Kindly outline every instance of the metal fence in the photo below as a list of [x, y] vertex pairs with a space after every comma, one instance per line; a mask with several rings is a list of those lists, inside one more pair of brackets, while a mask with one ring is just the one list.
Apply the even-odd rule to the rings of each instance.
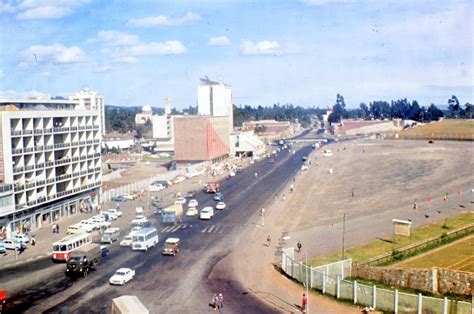
[[309, 288], [318, 290], [342, 300], [348, 300], [358, 304], [386, 312], [401, 313], [421, 313], [446, 314], [450, 313], [457, 314], [468, 314], [472, 313], [472, 304], [468, 302], [457, 301], [446, 298], [437, 298], [425, 296], [421, 294], [404, 293], [393, 290], [383, 289], [374, 285], [372, 286], [358, 283], [357, 281], [346, 280], [345, 278], [350, 276], [351, 270], [352, 260], [349, 259], [326, 265], [315, 267], [308, 266], [294, 259], [294, 248], [283, 249], [282, 255], [281, 266], [282, 271], [290, 277], [302, 283], [308, 283]]
[[128, 193], [132, 193], [146, 189], [152, 183], [156, 181], [167, 181], [174, 178], [179, 175], [183, 175], [184, 176], [188, 173], [195, 171], [200, 168], [209, 166], [209, 162], [201, 162], [203, 163], [194, 164], [188, 167], [168, 172], [155, 177], [151, 177], [143, 180], [131, 183], [127, 185], [122, 186], [102, 192], [101, 198], [101, 202], [105, 202], [109, 201], [114, 197]]

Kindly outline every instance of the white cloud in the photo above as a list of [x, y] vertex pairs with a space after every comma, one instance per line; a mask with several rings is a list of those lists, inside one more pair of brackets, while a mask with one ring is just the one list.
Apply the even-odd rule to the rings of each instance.
[[258, 42], [254, 44], [252, 41], [248, 40], [243, 40], [241, 46], [241, 52], [246, 55], [272, 55], [281, 54], [280, 46], [279, 46], [278, 42], [274, 41], [266, 41], [268, 40]]
[[138, 43], [139, 39], [137, 35], [129, 34], [113, 30], [102, 31], [98, 32], [97, 37], [92, 39], [89, 39], [88, 42], [93, 43], [97, 42], [101, 42], [110, 45], [118, 45], [116, 46], [125, 45], [132, 45]]
[[183, 17], [174, 19], [163, 15], [147, 17], [143, 18], [133, 19], [128, 20], [127, 25], [132, 26], [144, 27], [153, 26], [165, 25], [166, 26], [175, 26], [195, 22], [201, 20], [201, 16], [198, 14], [190, 12], [186, 12], [188, 13]]
[[72, 10], [66, 7], [54, 7], [46, 6], [44, 7], [40, 7], [26, 10], [18, 14], [17, 17], [19, 19], [58, 19], [71, 14]]
[[1, 90], [0, 93], [0, 99], [13, 99], [18, 98], [23, 99], [27, 98], [44, 99], [49, 99], [50, 95], [34, 90], [23, 92], [19, 92], [12, 90]]
[[0, 4], [0, 14], [5, 13], [17, 13], [16, 17], [19, 19], [58, 19], [72, 14], [77, 7], [89, 3], [91, 0], [25, 0], [23, 1], [2, 1]]
[[182, 45], [180, 41], [172, 40], [173, 41], [159, 42], [153, 42], [137, 45], [130, 47], [128, 51], [129, 51], [131, 55], [137, 56], [144, 55], [160, 55], [181, 54], [186, 52], [186, 48]]
[[226, 46], [230, 44], [230, 40], [225, 36], [220, 36], [218, 37], [211, 37], [208, 43], [208, 45], [215, 46]]
[[72, 63], [81, 62], [86, 60], [86, 56], [84, 52], [77, 46], [69, 47], [65, 47], [64, 45], [56, 43], [50, 46], [46, 46], [38, 45], [32, 46], [22, 52], [20, 56], [23, 61], [19, 66], [21, 66], [25, 63], [30, 63], [34, 62], [41, 63]]

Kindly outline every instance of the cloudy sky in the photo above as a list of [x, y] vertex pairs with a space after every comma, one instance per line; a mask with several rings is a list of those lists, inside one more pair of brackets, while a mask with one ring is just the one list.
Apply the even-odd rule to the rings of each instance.
[[140, 1], [118, 0], [0, 0], [0, 97], [11, 97], [68, 95], [86, 87], [99, 91], [110, 105], [142, 105], [163, 106], [163, 97], [170, 96], [173, 106], [181, 108], [196, 104], [196, 89], [200, 77], [206, 76], [233, 86], [234, 104], [269, 105], [278, 102], [306, 106], [326, 106], [334, 103], [338, 92], [344, 96], [348, 107], [356, 107], [362, 102], [403, 98], [416, 99], [423, 105], [444, 104], [452, 94], [457, 95], [462, 104], [473, 101], [473, 1], [359, 0], [336, 0], [184, 1], [146, 0]]

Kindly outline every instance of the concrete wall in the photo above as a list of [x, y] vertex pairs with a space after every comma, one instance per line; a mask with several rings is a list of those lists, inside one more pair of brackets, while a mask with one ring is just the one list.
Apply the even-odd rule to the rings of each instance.
[[437, 268], [425, 269], [399, 269], [388, 267], [380, 267], [358, 266], [356, 265], [352, 267], [352, 277], [357, 277], [372, 280], [379, 281], [392, 286], [404, 287], [432, 293], [466, 295], [472, 295], [474, 283], [474, 273]]

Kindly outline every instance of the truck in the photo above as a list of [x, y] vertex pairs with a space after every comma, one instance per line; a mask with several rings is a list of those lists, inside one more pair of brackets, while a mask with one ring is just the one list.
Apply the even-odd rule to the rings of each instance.
[[162, 214], [162, 222], [168, 224], [176, 224], [182, 221], [183, 212], [183, 208], [182, 204], [178, 203], [169, 206], [163, 209]]
[[120, 238], [120, 229], [116, 227], [112, 227], [114, 228], [110, 228], [106, 229], [104, 233], [101, 238], [101, 243], [107, 243], [111, 244], [116, 241]]
[[79, 276], [86, 277], [91, 271], [96, 270], [101, 261], [102, 255], [99, 245], [94, 243], [90, 243], [85, 246], [78, 251], [73, 251], [71, 257], [67, 260], [65, 273], [67, 277]]
[[208, 183], [206, 187], [206, 192], [209, 193], [215, 193], [220, 191], [220, 183], [218, 182], [211, 182], [213, 183]]
[[112, 301], [112, 309], [111, 313], [114, 314], [149, 314], [148, 310], [140, 301], [137, 296], [125, 295], [120, 297], [114, 298]]

